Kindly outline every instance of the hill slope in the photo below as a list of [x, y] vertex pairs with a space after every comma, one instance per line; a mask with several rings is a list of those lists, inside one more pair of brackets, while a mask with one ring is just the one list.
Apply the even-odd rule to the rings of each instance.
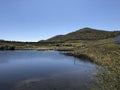
[[85, 28], [78, 30], [74, 32], [69, 33], [65, 35], [59, 35], [51, 38], [45, 41], [52, 42], [63, 42], [68, 41], [83, 40], [99, 40], [103, 39], [112, 38], [118, 35], [120, 35], [120, 31], [110, 31], [98, 30], [90, 28]]

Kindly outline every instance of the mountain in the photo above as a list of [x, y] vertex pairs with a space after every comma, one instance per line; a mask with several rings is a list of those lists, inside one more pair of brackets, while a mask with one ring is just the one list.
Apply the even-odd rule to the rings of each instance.
[[112, 38], [118, 35], [120, 35], [120, 31], [111, 31], [99, 30], [91, 28], [90, 28], [86, 27], [88, 28], [83, 28], [73, 32], [69, 33], [65, 35], [58, 35], [47, 40], [45, 41], [50, 42], [60, 42], [71, 41], [86, 40], [98, 40], [103, 39]]

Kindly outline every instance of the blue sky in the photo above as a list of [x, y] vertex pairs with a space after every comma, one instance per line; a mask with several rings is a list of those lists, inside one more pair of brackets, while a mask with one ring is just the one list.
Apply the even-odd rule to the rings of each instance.
[[25, 41], [37, 41], [42, 39], [46, 39], [59, 34], [64, 34], [77, 30], [81, 28], [88, 27], [99, 29], [110, 30], [120, 30], [120, 0], [0, 0], [0, 39], [10, 40]]

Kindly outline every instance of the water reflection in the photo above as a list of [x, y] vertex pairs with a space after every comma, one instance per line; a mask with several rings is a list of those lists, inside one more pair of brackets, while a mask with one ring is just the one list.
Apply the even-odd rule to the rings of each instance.
[[[2, 52], [1, 50], [0, 55], [0, 90], [42, 90], [89, 90], [89, 84], [94, 81], [91, 79], [93, 75], [96, 71], [96, 66], [93, 64], [89, 62], [84, 62], [76, 58], [64, 55], [59, 52], [55, 51], [6, 51]], [[3, 61], [4, 63], [4, 64], [2, 63]]]

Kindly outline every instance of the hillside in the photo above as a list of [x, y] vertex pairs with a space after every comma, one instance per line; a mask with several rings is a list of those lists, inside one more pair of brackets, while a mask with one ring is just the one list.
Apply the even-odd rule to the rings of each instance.
[[59, 35], [51, 38], [45, 41], [52, 42], [60, 42], [71, 41], [75, 41], [78, 40], [76, 41], [81, 40], [99, 40], [103, 39], [112, 38], [118, 35], [120, 35], [120, 31], [108, 31], [100, 30], [89, 28], [82, 28], [84, 29], [80, 29], [74, 32], [69, 33], [65, 35]]

